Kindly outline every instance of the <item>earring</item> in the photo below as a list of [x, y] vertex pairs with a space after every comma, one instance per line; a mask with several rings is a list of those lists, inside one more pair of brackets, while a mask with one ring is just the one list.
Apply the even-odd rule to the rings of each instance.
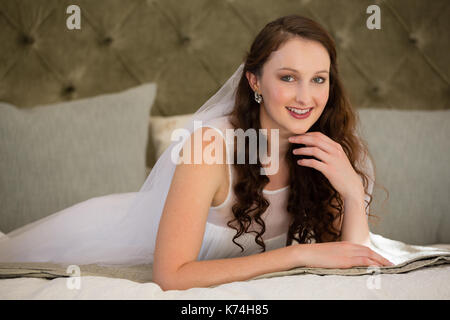
[[262, 101], [263, 100], [262, 95], [258, 94], [255, 90], [254, 94], [254, 98], [257, 103], [260, 104]]

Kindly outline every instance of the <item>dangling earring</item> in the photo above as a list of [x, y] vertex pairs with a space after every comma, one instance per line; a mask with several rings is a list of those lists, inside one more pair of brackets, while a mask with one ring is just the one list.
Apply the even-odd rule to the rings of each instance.
[[258, 94], [255, 90], [254, 94], [254, 98], [257, 103], [260, 104], [262, 101], [263, 100], [262, 95]]

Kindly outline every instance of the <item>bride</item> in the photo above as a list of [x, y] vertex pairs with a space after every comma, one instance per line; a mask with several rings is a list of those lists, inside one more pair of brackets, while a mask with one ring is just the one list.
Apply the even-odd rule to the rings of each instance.
[[[204, 287], [248, 279], [262, 274], [300, 267], [345, 268], [356, 266], [384, 266], [392, 264], [369, 248], [369, 228], [367, 218], [373, 183], [372, 170], [365, 143], [355, 135], [357, 118], [344, 91], [337, 68], [335, 47], [332, 38], [319, 24], [303, 16], [292, 15], [279, 18], [267, 24], [256, 37], [244, 61], [216, 94], [197, 111], [185, 128], [190, 133], [179, 142], [174, 141], [158, 160], [140, 191], [136, 193], [115, 194], [89, 199], [11, 232], [6, 240], [0, 242], [0, 262], [46, 262], [80, 264], [125, 265], [153, 263], [153, 280], [165, 290]], [[240, 146], [225, 138], [226, 130], [263, 130], [267, 135], [258, 136], [258, 147]], [[189, 150], [203, 154], [211, 146], [206, 138], [197, 143], [193, 136], [212, 133], [214, 137], [215, 150], [216, 162], [212, 163], [190, 161]], [[256, 163], [248, 161], [261, 147], [261, 141], [273, 160], [279, 160], [277, 170], [268, 175], [260, 157]], [[232, 161], [239, 155], [244, 155], [244, 163]], [[194, 129], [194, 121], [201, 121], [202, 127]]]

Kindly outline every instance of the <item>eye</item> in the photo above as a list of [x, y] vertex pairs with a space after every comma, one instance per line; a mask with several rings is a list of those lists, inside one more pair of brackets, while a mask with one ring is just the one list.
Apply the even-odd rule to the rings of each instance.
[[[290, 78], [288, 77], [293, 78], [291, 75], [286, 75], [288, 76], [284, 76], [281, 78], [284, 82], [285, 80], [282, 79]], [[293, 82], [291, 81], [286, 81], [289, 82]]]
[[320, 79], [320, 80], [319, 82], [315, 81], [317, 82], [315, 83], [322, 84], [326, 82], [326, 79], [322, 77], [317, 77], [314, 79]]

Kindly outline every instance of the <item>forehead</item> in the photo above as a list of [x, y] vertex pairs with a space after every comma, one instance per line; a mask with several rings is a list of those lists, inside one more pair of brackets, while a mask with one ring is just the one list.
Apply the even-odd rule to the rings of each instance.
[[289, 67], [297, 70], [302, 73], [313, 73], [322, 70], [329, 70], [330, 64], [330, 59], [327, 51], [321, 43], [296, 37], [285, 42], [278, 50], [271, 53], [271, 55], [264, 65], [264, 69], [269, 69], [273, 71], [283, 67]]

